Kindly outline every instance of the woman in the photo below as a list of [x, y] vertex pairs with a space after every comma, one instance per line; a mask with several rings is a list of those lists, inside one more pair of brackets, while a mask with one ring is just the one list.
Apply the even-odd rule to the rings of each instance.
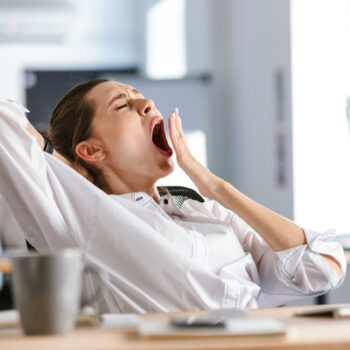
[[[49, 136], [55, 148], [53, 155], [42, 152], [45, 141], [27, 121], [20, 107], [12, 102], [0, 102], [1, 193], [13, 213], [21, 213], [17, 220], [28, 241], [38, 250], [56, 249], [73, 246], [81, 249], [87, 262], [96, 266], [105, 272], [106, 293], [98, 306], [100, 312], [142, 312], [268, 306], [278, 305], [307, 296], [319, 295], [340, 286], [345, 276], [345, 259], [341, 246], [327, 241], [332, 235], [331, 231], [321, 234], [303, 229], [246, 197], [229, 184], [213, 174], [194, 159], [186, 144], [177, 109], [169, 117], [170, 137], [180, 166], [194, 182], [202, 195], [212, 199], [206, 201], [181, 198], [177, 201], [166, 188], [156, 189], [155, 182], [173, 171], [172, 153], [165, 136], [163, 119], [152, 101], [144, 98], [140, 92], [127, 85], [105, 80], [93, 80], [75, 87], [57, 104], [51, 120]], [[86, 281], [86, 288], [93, 288], [94, 281]]]

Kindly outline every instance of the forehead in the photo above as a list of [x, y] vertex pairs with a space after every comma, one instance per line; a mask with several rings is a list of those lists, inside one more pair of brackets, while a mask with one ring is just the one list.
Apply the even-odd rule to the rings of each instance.
[[88, 94], [86, 95], [87, 99], [92, 99], [98, 104], [104, 103], [102, 102], [108, 103], [109, 99], [116, 95], [123, 93], [127, 94], [127, 95], [131, 93], [133, 89], [134, 88], [129, 85], [124, 84], [117, 82], [112, 81], [108, 81], [99, 84], [90, 90]]

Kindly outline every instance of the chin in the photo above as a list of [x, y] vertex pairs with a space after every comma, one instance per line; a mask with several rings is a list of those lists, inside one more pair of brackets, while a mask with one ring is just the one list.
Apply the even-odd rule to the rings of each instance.
[[160, 163], [161, 175], [159, 178], [162, 178], [167, 176], [173, 172], [174, 170], [174, 164], [172, 159], [170, 158], [168, 159], [166, 159]]

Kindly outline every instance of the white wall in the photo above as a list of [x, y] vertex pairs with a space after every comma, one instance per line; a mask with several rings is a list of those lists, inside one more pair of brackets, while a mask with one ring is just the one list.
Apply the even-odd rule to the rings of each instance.
[[[212, 83], [212, 91], [210, 111], [211, 115], [209, 119], [210, 130], [208, 134], [208, 159], [209, 169], [226, 180], [232, 182], [232, 174], [230, 171], [230, 164], [233, 160], [233, 153], [229, 143], [230, 131], [229, 121], [231, 116], [230, 113], [230, 85], [231, 58], [230, 51], [231, 45], [230, 30], [232, 15], [230, 11], [230, 0], [223, 0], [219, 2], [211, 1], [209, 14], [211, 31], [208, 39], [210, 43]], [[208, 40], [204, 35], [202, 40]]]
[[[226, 162], [225, 175], [237, 188], [266, 206], [289, 218], [293, 218], [293, 189], [291, 143], [290, 51], [289, 1], [273, 0], [231, 0], [222, 5], [224, 13], [219, 13], [215, 23], [221, 22], [221, 36], [223, 43], [221, 47], [218, 42], [214, 43], [214, 53], [218, 57], [215, 68], [219, 73], [218, 85], [222, 85], [221, 95], [228, 101], [221, 123], [221, 137], [228, 140], [223, 144], [226, 148], [221, 161]], [[281, 145], [284, 149], [284, 158], [279, 160], [278, 155]], [[284, 183], [279, 183], [278, 172], [282, 172]], [[282, 77], [281, 89], [277, 89], [277, 80]], [[212, 2], [214, 15], [219, 2]], [[279, 145], [278, 141], [281, 134], [283, 139]]]
[[[346, 0], [311, 0], [305, 1], [291, 0], [292, 33], [293, 101], [293, 123], [295, 210], [295, 218], [298, 223], [306, 227], [321, 231], [333, 228], [340, 232], [350, 233], [349, 209], [350, 205], [350, 136], [346, 116], [346, 99], [350, 97], [350, 48], [348, 44], [350, 29], [350, 2]], [[329, 295], [327, 300], [331, 303], [349, 303], [350, 282], [348, 274], [343, 286]]]
[[[213, 55], [212, 49], [213, 45], [213, 40], [217, 40], [222, 41], [221, 37], [217, 38], [213, 38], [212, 34], [214, 13], [212, 11], [212, 0], [186, 0], [186, 19], [185, 23], [186, 33], [186, 49], [187, 71], [190, 76], [212, 73], [213, 67], [212, 63]], [[218, 11], [224, 7], [227, 0], [219, 1]]]
[[[138, 41], [139, 27], [137, 21], [138, 17], [136, 0], [125, 1], [121, 0], [72, 0], [71, 3], [75, 5], [74, 15], [70, 15], [71, 21], [71, 27], [67, 29], [61, 41], [35, 41], [35, 36], [30, 40], [17, 40], [15, 36], [12, 41], [0, 41], [0, 96], [4, 96], [24, 102], [24, 94], [23, 70], [28, 69], [65, 69], [70, 70], [108, 68], [138, 67], [140, 59]], [[25, 5], [23, 10], [17, 7], [11, 21], [19, 21], [24, 15], [31, 20], [33, 27], [37, 26], [42, 31], [46, 30], [39, 16], [55, 16], [55, 12], [51, 13], [49, 6], [46, 14], [39, 12], [37, 8], [30, 9]], [[0, 16], [0, 24], [6, 24], [7, 14], [4, 7]], [[13, 13], [12, 9], [8, 13]]]
[[350, 233], [349, 209], [350, 205], [350, 136], [346, 116], [346, 99], [350, 97], [350, 48], [349, 44], [350, 24], [350, 2], [346, 0], [312, 0], [304, 1], [292, 0], [292, 28], [293, 90], [294, 171], [295, 193], [295, 210], [296, 220], [304, 226], [319, 230], [334, 228], [342, 232]]
[[[213, 172], [231, 182], [243, 192], [281, 214], [293, 218], [293, 197], [291, 123], [290, 34], [290, 21], [289, 0], [187, 0], [187, 69], [189, 75], [208, 74], [212, 77], [207, 135], [208, 165]], [[281, 145], [284, 149], [284, 158], [279, 160], [278, 155]], [[284, 182], [280, 184], [278, 174], [284, 176]], [[278, 81], [281, 89], [277, 89]]]

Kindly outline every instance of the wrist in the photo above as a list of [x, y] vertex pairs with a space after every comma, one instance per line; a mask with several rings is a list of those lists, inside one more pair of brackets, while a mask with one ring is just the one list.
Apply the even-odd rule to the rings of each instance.
[[52, 143], [47, 137], [43, 136], [44, 142], [44, 144], [43, 151], [49, 153], [49, 154], [53, 154], [54, 150], [53, 144]]
[[34, 136], [36, 138], [39, 145], [42, 150], [44, 147], [44, 139], [42, 135], [36, 130], [32, 124], [28, 121], [26, 128], [27, 132]]
[[226, 192], [225, 191], [226, 185], [227, 184], [225, 180], [221, 179], [222, 178], [215, 176], [217, 175], [212, 174], [213, 178], [211, 182], [210, 191], [210, 195], [209, 197], [218, 201], [222, 197], [222, 193]]

